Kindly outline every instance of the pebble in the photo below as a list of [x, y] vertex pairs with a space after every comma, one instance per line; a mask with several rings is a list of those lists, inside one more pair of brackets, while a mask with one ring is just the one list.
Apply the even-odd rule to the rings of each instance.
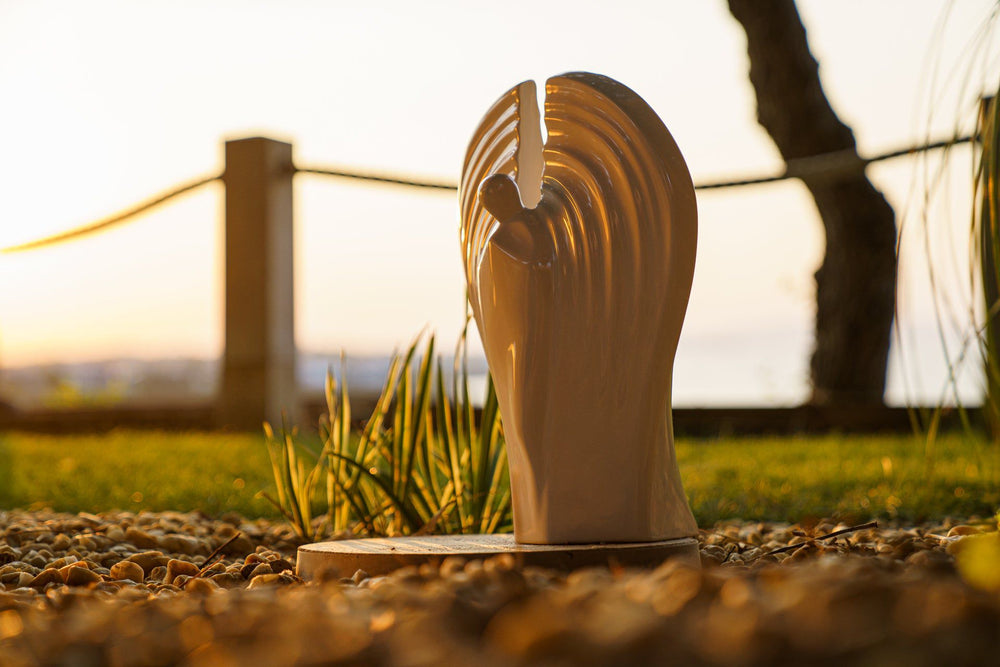
[[957, 525], [948, 530], [946, 537], [950, 537], [961, 536], [978, 534], [982, 532], [978, 527], [967, 525]]
[[[217, 522], [197, 514], [149, 513], [65, 514], [0, 510], [0, 663], [14, 667], [37, 664], [275, 664], [475, 665], [557, 664], [602, 665], [635, 664], [745, 665], [786, 664], [983, 664], [983, 657], [1000, 653], [1000, 595], [967, 586], [955, 566], [955, 558], [984, 526], [972, 517], [914, 526], [889, 524], [824, 541], [815, 538], [847, 526], [831, 519], [809, 525], [732, 521], [700, 531], [701, 571], [671, 561], [651, 570], [587, 568], [569, 574], [519, 565], [507, 556], [477, 562], [447, 557], [441, 564], [404, 568], [387, 576], [369, 577], [366, 572], [332, 573], [321, 582], [303, 583], [293, 572], [295, 538], [286, 525], [228, 515]], [[242, 534], [202, 576], [195, 578], [206, 555], [238, 532]], [[794, 543], [795, 551], [771, 553]]]
[[165, 578], [163, 580], [165, 584], [170, 584], [174, 583], [178, 576], [185, 575], [189, 577], [196, 575], [199, 572], [200, 568], [194, 564], [186, 561], [176, 559], [172, 559], [167, 562]]
[[102, 581], [102, 576], [83, 566], [79, 567], [71, 565], [67, 566], [64, 578], [65, 583], [69, 586], [86, 586], [91, 584], [95, 584]]
[[125, 531], [124, 540], [137, 547], [147, 549], [152, 548], [157, 546], [157, 541], [155, 537], [144, 531], [137, 528], [129, 528]]
[[145, 573], [142, 567], [135, 562], [126, 560], [114, 564], [110, 569], [110, 576], [116, 580], [130, 580], [137, 583], [141, 583], [144, 581]]
[[37, 589], [43, 588], [47, 585], [53, 583], [63, 583], [64, 581], [59, 571], [55, 569], [46, 569], [32, 578], [32, 579], [26, 586]]
[[184, 587], [185, 592], [198, 595], [206, 595], [221, 590], [219, 584], [211, 579], [201, 578], [196, 578], [188, 581]]
[[194, 555], [203, 552], [208, 553], [204, 542], [193, 537], [182, 535], [164, 535], [157, 540], [157, 545], [163, 550], [170, 553], [189, 555]]
[[147, 576], [157, 567], [165, 566], [171, 559], [159, 551], [145, 551], [143, 552], [134, 554], [128, 557], [127, 560], [139, 566]]
[[258, 563], [256, 564], [250, 564], [252, 567], [248, 573], [243, 576], [248, 579], [253, 580], [255, 577], [275, 574], [274, 572], [268, 563]]
[[285, 559], [279, 557], [268, 562], [268, 564], [272, 571], [276, 573], [280, 573], [286, 571], [294, 573], [295, 567]]
[[286, 583], [290, 583], [292, 582], [283, 575], [272, 573], [253, 575], [247, 588], [252, 589], [269, 586], [279, 585]]
[[246, 585], [246, 580], [239, 574], [225, 572], [217, 574], [211, 576], [210, 579], [221, 588], [228, 589], [240, 587]]

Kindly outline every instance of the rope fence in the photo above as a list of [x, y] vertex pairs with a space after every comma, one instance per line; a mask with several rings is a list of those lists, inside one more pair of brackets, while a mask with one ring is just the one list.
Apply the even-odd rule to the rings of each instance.
[[[788, 160], [783, 171], [774, 174], [696, 183], [695, 190], [713, 190], [760, 185], [794, 179], [831, 178], [861, 171], [871, 164], [969, 143], [977, 139], [975, 135], [965, 135], [885, 152], [869, 157], [861, 157], [852, 149]], [[2, 248], [0, 253], [13, 253], [37, 249], [68, 241], [100, 231], [125, 221], [177, 197], [224, 178], [224, 174], [215, 174], [190, 181], [154, 196], [129, 208], [100, 220], [59, 233], [28, 242]], [[345, 168], [323, 167], [294, 167], [294, 173], [316, 175], [372, 182], [377, 184], [453, 192], [459, 188], [455, 183], [429, 180], [387, 173], [361, 172]]]
[[770, 183], [793, 179], [804, 179], [822, 177], [836, 177], [864, 170], [868, 165], [930, 151], [948, 148], [958, 145], [972, 142], [978, 138], [974, 135], [966, 135], [920, 145], [892, 150], [868, 157], [861, 157], [852, 149], [787, 160], [784, 171], [774, 175], [751, 177], [739, 180], [730, 179], [719, 181], [694, 184], [696, 190], [709, 190], [750, 186]]
[[0, 252], [5, 253], [12, 253], [31, 250], [68, 241], [103, 230], [142, 213], [179, 196], [221, 179], [221, 175], [214, 175], [194, 180], [157, 195], [118, 213], [91, 223], [63, 232], [28, 242], [3, 248]]
[[385, 174], [357, 172], [327, 168], [295, 168], [295, 173], [310, 174], [365, 181], [381, 184], [449, 191], [457, 191], [458, 187], [455, 183], [430, 181]]

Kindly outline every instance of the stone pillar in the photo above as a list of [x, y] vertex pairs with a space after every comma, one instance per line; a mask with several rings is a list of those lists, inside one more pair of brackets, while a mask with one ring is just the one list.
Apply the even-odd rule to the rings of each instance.
[[292, 413], [297, 409], [294, 329], [292, 145], [266, 138], [255, 137], [225, 142], [226, 225], [225, 230], [225, 346], [221, 392], [218, 402], [218, 422], [219, 426], [257, 431], [265, 420], [280, 426], [282, 410]]

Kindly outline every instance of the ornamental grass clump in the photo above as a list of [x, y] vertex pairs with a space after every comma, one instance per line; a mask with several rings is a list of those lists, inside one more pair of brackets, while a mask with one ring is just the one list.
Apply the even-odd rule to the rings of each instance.
[[313, 525], [313, 496], [322, 471], [322, 463], [319, 457], [309, 451], [306, 447], [296, 444], [296, 432], [288, 429], [283, 425], [280, 437], [276, 436], [270, 424], [264, 423], [265, 438], [275, 485], [276, 495], [272, 496], [264, 491], [260, 495], [274, 505], [294, 529], [297, 535], [304, 540], [309, 541], [318, 538], [318, 531]]
[[443, 362], [435, 357], [435, 338], [430, 336], [419, 355], [420, 337], [401, 355], [394, 355], [382, 390], [371, 415], [360, 430], [352, 429], [351, 406], [345, 371], [339, 382], [329, 373], [326, 384], [327, 411], [320, 422], [321, 445], [316, 452], [299, 440], [294, 432], [276, 437], [270, 428], [265, 428], [278, 497], [263, 496], [275, 504], [303, 540], [319, 538], [313, 508], [325, 501], [327, 526], [332, 534], [361, 533], [371, 536], [507, 532], [512, 526], [509, 476], [497, 400], [490, 380], [479, 416], [470, 395], [465, 331], [456, 348], [450, 395]]

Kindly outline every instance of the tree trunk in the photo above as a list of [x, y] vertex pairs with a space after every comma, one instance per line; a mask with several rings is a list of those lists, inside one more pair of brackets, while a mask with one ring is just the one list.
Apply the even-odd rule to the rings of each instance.
[[[861, 170], [839, 175], [808, 175], [801, 178], [816, 203], [827, 236], [824, 261], [815, 275], [816, 289], [815, 347], [811, 361], [812, 404], [878, 404], [883, 400], [891, 331], [895, 307], [896, 263], [896, 229], [893, 209]], [[818, 64], [809, 50], [806, 33], [793, 0], [728, 0], [730, 11], [746, 31], [750, 64], [749, 76], [757, 97], [758, 121], [767, 130], [785, 161], [839, 150], [857, 153], [853, 132], [837, 116], [826, 97], [819, 78]]]

